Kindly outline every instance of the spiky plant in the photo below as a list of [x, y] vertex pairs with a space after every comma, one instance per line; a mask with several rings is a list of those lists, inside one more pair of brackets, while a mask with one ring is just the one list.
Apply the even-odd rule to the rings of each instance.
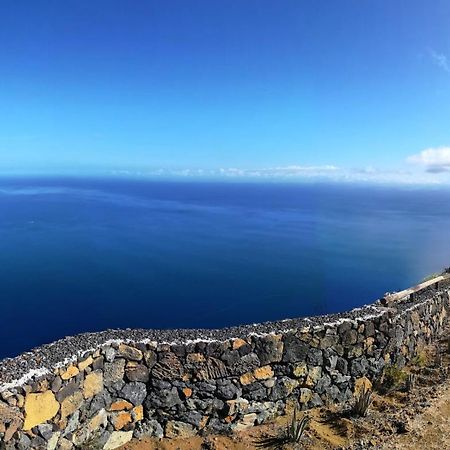
[[416, 375], [412, 373], [408, 374], [408, 377], [406, 381], [406, 391], [410, 392], [414, 390], [416, 382]]
[[282, 435], [273, 437], [264, 438], [255, 443], [256, 448], [281, 449], [286, 445], [289, 444], [298, 444], [301, 440], [305, 431], [308, 427], [311, 420], [309, 416], [305, 415], [300, 419], [298, 419], [298, 407], [295, 407], [294, 411], [293, 416], [290, 422], [287, 426], [286, 431]]
[[295, 443], [299, 443], [302, 437], [310, 422], [310, 416], [304, 415], [299, 421], [297, 418], [297, 413], [298, 409], [295, 407], [293, 417], [291, 422], [288, 426], [287, 432], [287, 436], [290, 442]]
[[352, 413], [357, 417], [365, 417], [372, 402], [372, 391], [364, 386], [357, 397], [354, 405], [352, 409]]

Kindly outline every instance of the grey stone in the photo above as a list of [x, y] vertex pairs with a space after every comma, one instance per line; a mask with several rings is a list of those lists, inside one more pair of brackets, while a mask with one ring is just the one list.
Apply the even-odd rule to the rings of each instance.
[[164, 436], [164, 432], [162, 427], [157, 420], [151, 419], [145, 419], [137, 424], [136, 428], [134, 431], [133, 435], [136, 439], [141, 440], [146, 437], [155, 437], [160, 439]]
[[271, 335], [267, 335], [267, 336], [255, 338], [255, 351], [262, 365], [266, 365], [272, 363], [279, 362], [282, 360], [283, 352], [283, 342], [280, 336]]
[[210, 414], [215, 412], [223, 410], [225, 403], [221, 400], [217, 398], [213, 398], [213, 399], [207, 402], [206, 403], [206, 412], [210, 413]]
[[214, 417], [209, 420], [209, 421], [206, 428], [210, 433], [219, 434], [223, 434], [229, 431], [229, 429], [228, 425], [222, 422], [221, 422], [219, 418]]
[[102, 392], [96, 395], [91, 402], [89, 407], [88, 412], [89, 415], [93, 415], [102, 409], [108, 409], [112, 401], [111, 395], [106, 391], [102, 391]]
[[285, 336], [284, 340], [284, 344], [283, 361], [286, 362], [294, 362], [301, 361], [305, 360], [309, 350], [309, 346], [293, 335], [290, 334]]
[[35, 436], [35, 437], [31, 439], [31, 448], [33, 448], [33, 450], [46, 450], [47, 448], [47, 443], [45, 439], [39, 436]]
[[314, 393], [310, 401], [310, 405], [313, 407], [318, 407], [323, 405], [323, 402], [319, 394], [318, 393]]
[[129, 381], [145, 382], [143, 383], [145, 383], [149, 381], [149, 370], [145, 365], [141, 364], [126, 367], [125, 373]]
[[360, 377], [367, 374], [368, 368], [368, 361], [364, 358], [360, 358], [352, 361], [351, 365], [351, 369], [350, 371], [352, 376], [355, 377]]
[[217, 394], [219, 398], [227, 400], [230, 400], [239, 396], [243, 392], [238, 387], [229, 380], [222, 380], [224, 381], [219, 381], [217, 384]]
[[313, 366], [322, 366], [323, 362], [323, 357], [322, 352], [320, 349], [312, 348], [308, 350], [307, 358], [307, 362]]
[[17, 449], [20, 450], [27, 450], [31, 448], [31, 439], [26, 435], [22, 433], [21, 434], [17, 444]]
[[353, 345], [357, 343], [358, 335], [357, 331], [353, 329], [350, 329], [346, 331], [341, 335], [342, 344], [345, 346]]
[[93, 370], [102, 370], [104, 367], [104, 359], [106, 359], [102, 356], [96, 358], [93, 363], [92, 366]]
[[120, 397], [131, 402], [135, 406], [142, 404], [147, 394], [146, 384], [138, 382], [130, 382], [124, 386], [120, 392]]
[[336, 365], [338, 360], [338, 356], [336, 355], [328, 355], [330, 356], [325, 356], [324, 361], [325, 359], [325, 365], [326, 369], [330, 371], [336, 369]]
[[196, 391], [200, 394], [200, 395], [205, 396], [205, 394], [210, 394], [211, 397], [216, 390], [216, 386], [215, 382], [211, 381], [206, 382], [206, 381], [196, 383], [195, 386]]
[[322, 349], [326, 349], [334, 347], [339, 341], [339, 337], [336, 335], [327, 334], [322, 338], [320, 340], [320, 348]]
[[343, 358], [339, 357], [336, 362], [336, 370], [337, 370], [344, 375], [346, 375], [348, 372], [348, 361]]
[[204, 416], [197, 411], [190, 411], [185, 414], [182, 415], [180, 419], [183, 422], [185, 422], [190, 424], [196, 427], [199, 427], [201, 422]]
[[113, 362], [115, 358], [117, 351], [112, 347], [107, 347], [103, 348], [103, 353], [107, 362]]
[[73, 394], [79, 389], [80, 386], [81, 385], [74, 380], [72, 381], [71, 381], [60, 389], [56, 394], [56, 398], [60, 403], [66, 398]]
[[240, 375], [244, 374], [244, 373], [252, 371], [257, 368], [261, 366], [258, 356], [254, 353], [250, 353], [241, 357], [239, 361], [232, 366], [231, 371], [233, 374]]
[[104, 368], [104, 382], [105, 386], [109, 386], [115, 383], [115, 382], [122, 381], [124, 377], [125, 371], [125, 363], [126, 363], [125, 359], [120, 358], [113, 361], [114, 362], [109, 362], [105, 363]]
[[256, 382], [246, 386], [245, 385], [243, 392], [246, 394], [243, 396], [253, 401], [259, 401], [263, 400], [267, 398], [267, 390], [262, 383]]
[[152, 392], [147, 398], [145, 402], [145, 406], [147, 410], [151, 410], [153, 408], [157, 408], [168, 409], [173, 407], [177, 405], [181, 405], [182, 403], [177, 390], [174, 386], [171, 390], [163, 390], [156, 392]]
[[63, 437], [67, 436], [68, 434], [72, 433], [79, 427], [79, 423], [80, 411], [76, 410], [70, 417], [67, 423], [66, 427], [63, 431]]
[[162, 380], [156, 379], [152, 379], [151, 382], [152, 386], [156, 389], [162, 390], [163, 389], [171, 389], [172, 385], [170, 382]]
[[320, 378], [315, 387], [315, 389], [319, 394], [323, 394], [331, 384], [331, 380], [329, 376], [330, 375], [325, 375]]
[[227, 365], [228, 366], [232, 366], [238, 362], [240, 360], [241, 356], [238, 350], [227, 350], [222, 354], [221, 358]]
[[51, 390], [55, 393], [57, 393], [61, 388], [63, 383], [61, 377], [58, 376], [52, 381], [51, 386]]
[[119, 380], [107, 386], [108, 391], [114, 396], [118, 396], [118, 395], [122, 389], [125, 385], [126, 384], [124, 380]]
[[38, 426], [38, 430], [42, 437], [47, 441], [52, 437], [53, 432], [53, 428], [51, 424], [41, 424], [39, 425]]
[[336, 401], [340, 401], [341, 393], [340, 389], [335, 385], [332, 385], [326, 388], [326, 394], [331, 400]]

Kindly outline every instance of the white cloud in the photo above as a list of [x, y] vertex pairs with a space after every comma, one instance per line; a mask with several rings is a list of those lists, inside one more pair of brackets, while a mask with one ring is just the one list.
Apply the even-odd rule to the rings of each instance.
[[436, 65], [445, 71], [449, 73], [450, 73], [450, 62], [446, 55], [442, 53], [439, 53], [431, 49], [430, 51], [430, 55], [435, 65]]
[[411, 156], [406, 160], [410, 163], [420, 165], [426, 168], [427, 172], [434, 173], [438, 173], [450, 171], [450, 147], [438, 147], [434, 148], [429, 148], [425, 149], [419, 153]]
[[266, 168], [249, 169], [231, 168], [219, 168], [219, 175], [230, 177], [245, 177], [256, 178], [260, 177], [265, 178], [283, 178], [307, 176], [317, 177], [340, 171], [338, 167], [332, 165], [314, 166], [288, 165], [290, 166], [281, 166]]
[[[357, 168], [342, 168], [331, 164], [325, 165], [292, 165], [257, 168], [224, 167], [215, 169], [181, 168], [174, 169], [164, 168], [145, 169], [138, 171], [117, 170], [112, 173], [116, 175], [144, 177], [173, 178], [239, 180], [282, 181], [291, 182], [312, 181], [310, 182], [323, 181], [350, 183], [361, 183], [418, 185], [449, 184], [450, 180], [445, 177], [437, 177], [435, 173], [448, 170], [436, 164], [430, 165], [420, 162], [420, 164], [427, 167], [427, 171], [421, 173], [413, 170], [399, 169], [382, 169], [370, 166]], [[422, 156], [422, 153], [409, 158], [410, 162], [418, 163], [423, 160], [432, 160], [430, 156]]]

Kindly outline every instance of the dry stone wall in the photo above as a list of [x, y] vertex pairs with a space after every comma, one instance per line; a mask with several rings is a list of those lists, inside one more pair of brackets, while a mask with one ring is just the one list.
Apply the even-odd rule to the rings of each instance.
[[163, 331], [141, 330], [114, 330], [70, 337], [0, 363], [0, 449], [63, 449], [93, 448], [114, 449], [135, 437], [152, 436], [163, 437], [189, 436], [198, 433], [237, 430], [264, 422], [277, 415], [283, 414], [289, 404], [297, 401], [304, 409], [328, 403], [345, 401], [351, 398], [356, 385], [367, 378], [371, 381], [380, 374], [386, 364], [403, 365], [417, 354], [418, 349], [435, 339], [443, 332], [449, 312], [450, 282], [446, 279], [392, 302], [380, 300], [372, 305], [342, 314], [290, 320], [218, 330], [185, 330]]

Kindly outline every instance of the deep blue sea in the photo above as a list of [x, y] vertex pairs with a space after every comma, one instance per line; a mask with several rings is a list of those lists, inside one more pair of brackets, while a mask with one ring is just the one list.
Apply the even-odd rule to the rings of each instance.
[[450, 264], [450, 190], [414, 189], [322, 184], [255, 184], [172, 182], [84, 179], [7, 179], [0, 180], [0, 357], [11, 356], [66, 335], [117, 327], [173, 328], [178, 327], [218, 327], [346, 310], [374, 300], [388, 291], [399, 290]]

